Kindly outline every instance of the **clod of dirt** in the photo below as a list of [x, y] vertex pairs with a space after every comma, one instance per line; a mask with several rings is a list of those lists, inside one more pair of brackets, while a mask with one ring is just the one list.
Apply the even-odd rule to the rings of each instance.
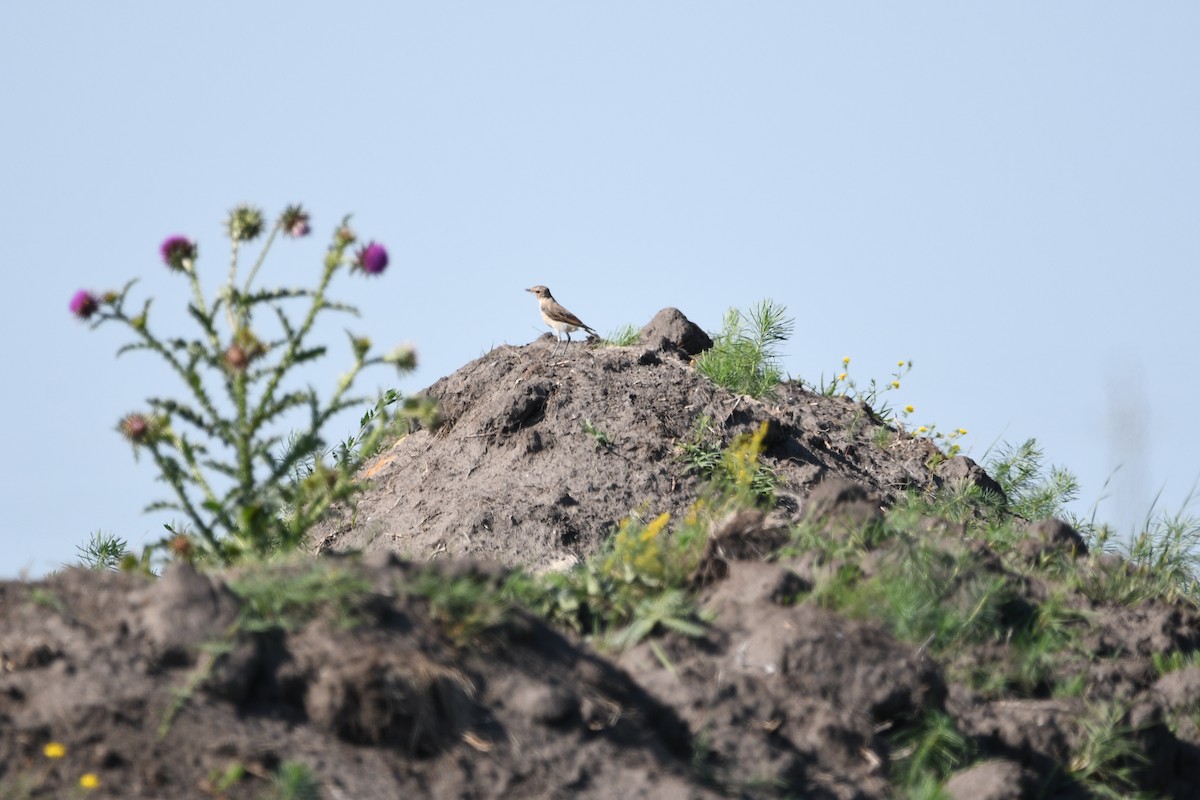
[[1061, 552], [1071, 557], [1080, 557], [1088, 555], [1088, 549], [1081, 535], [1067, 523], [1057, 519], [1044, 519], [1027, 525], [1029, 535], [1019, 546], [1020, 553], [1031, 563], [1037, 563], [1039, 559]]
[[996, 759], [976, 764], [951, 776], [945, 787], [946, 793], [954, 800], [1022, 800], [1036, 795], [1038, 786], [1038, 776], [1030, 770], [1013, 761]]
[[981, 490], [998, 498], [1003, 503], [1007, 501], [1001, 486], [993, 479], [973, 460], [964, 456], [957, 456], [947, 460], [938, 466], [937, 471], [938, 477], [947, 483], [971, 486], [976, 486]]

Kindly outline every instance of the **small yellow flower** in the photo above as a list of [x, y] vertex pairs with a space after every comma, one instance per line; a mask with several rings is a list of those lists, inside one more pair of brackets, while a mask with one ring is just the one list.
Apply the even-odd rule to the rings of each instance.
[[902, 367], [905, 365], [905, 361], [904, 360], [900, 360], [897, 364], [898, 367]]
[[917, 429], [919, 433], [925, 433], [929, 432], [927, 427], [922, 425]]
[[842, 359], [842, 362], [844, 366], [848, 365], [849, 364], [851, 359], [847, 356]]
[[904, 409], [905, 413], [909, 414], [913, 413], [915, 409], [912, 405], [906, 405]]
[[900, 382], [898, 381], [892, 381], [890, 386], [894, 389], [899, 389], [900, 387]]
[[958, 431], [959, 435], [965, 435], [969, 432], [964, 428], [959, 428]]
[[64, 757], [66, 753], [66, 749], [64, 745], [58, 742], [48, 742], [43, 749], [43, 753], [47, 758], [54, 759], [58, 759]]
[[93, 773], [85, 773], [80, 778], [79, 783], [82, 788], [89, 790], [94, 789], [99, 787], [100, 783], [98, 776]]
[[847, 374], [846, 372], [842, 372], [837, 376], [837, 380], [840, 381], [845, 381], [847, 378]]

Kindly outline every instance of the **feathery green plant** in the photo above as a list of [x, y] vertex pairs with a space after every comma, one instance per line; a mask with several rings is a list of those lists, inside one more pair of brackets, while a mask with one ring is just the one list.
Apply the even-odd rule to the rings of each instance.
[[320, 783], [311, 767], [303, 762], [295, 760], [289, 760], [281, 763], [273, 777], [271, 789], [267, 796], [268, 800], [318, 800], [322, 796]]
[[972, 741], [960, 732], [953, 717], [941, 711], [929, 710], [887, 735], [893, 749], [890, 773], [894, 783], [908, 790], [907, 796], [938, 796], [934, 789], [955, 770], [969, 762], [974, 755], [975, 747]]
[[779, 363], [778, 346], [792, 335], [794, 320], [786, 317], [786, 307], [768, 299], [762, 301], [747, 313], [731, 307], [725, 315], [722, 332], [715, 337], [713, 346], [695, 358], [695, 368], [719, 385], [739, 394], [761, 397], [773, 391], [783, 378]]
[[1008, 511], [1029, 521], [1062, 515], [1065, 505], [1077, 497], [1079, 486], [1075, 475], [1060, 467], [1052, 466], [1047, 474], [1044, 464], [1044, 452], [1035, 439], [1031, 438], [1016, 447], [1006, 442], [997, 446], [995, 455], [985, 459], [985, 469], [1000, 485], [1008, 501]]
[[77, 546], [78, 561], [81, 566], [97, 571], [118, 570], [122, 562], [130, 554], [127, 541], [113, 534], [101, 531], [97, 531], [92, 533], [87, 543]]
[[[273, 226], [244, 279], [240, 259], [243, 246], [259, 237], [266, 227], [262, 211], [243, 204], [232, 210], [226, 224], [231, 247], [228, 277], [211, 298], [202, 291], [196, 243], [182, 236], [170, 236], [160, 247], [164, 263], [190, 283], [192, 298], [187, 311], [200, 330], [193, 338], [158, 336], [150, 328], [150, 299], [136, 313], [128, 309], [133, 280], [120, 291], [98, 295], [82, 290], [71, 299], [71, 311], [94, 327], [111, 322], [126, 326], [136, 338], [117, 352], [147, 350], [163, 359], [183, 384], [184, 398], [150, 397], [147, 411], [128, 414], [118, 427], [137, 452], [148, 451], [174, 498], [151, 504], [147, 510], [173, 510], [183, 515], [186, 524], [171, 528], [170, 548], [179, 556], [228, 564], [246, 556], [295, 547], [330, 506], [360, 490], [353, 476], [356, 459], [343, 457], [330, 464], [313, 456], [324, 451], [323, 429], [335, 414], [369, 401], [349, 391], [363, 368], [388, 363], [404, 374], [416, 367], [414, 350], [405, 346], [383, 356], [371, 355], [371, 340], [348, 333], [351, 366], [325, 400], [312, 387], [286, 388], [284, 379], [298, 367], [325, 356], [327, 347], [311, 341], [317, 319], [329, 311], [358, 313], [352, 306], [330, 299], [328, 291], [335, 274], [347, 268], [368, 276], [380, 275], [389, 263], [386, 248], [372, 241], [351, 253], [358, 239], [345, 218], [335, 230], [314, 288], [260, 288], [254, 282], [278, 234], [295, 238], [309, 233], [309, 215], [298, 206], [288, 207]], [[371, 452], [401, 417], [433, 416], [429, 405], [405, 400], [396, 411], [378, 404], [367, 429], [355, 443], [360, 452]], [[289, 414], [305, 413], [308, 422], [288, 439], [276, 431]], [[286, 308], [297, 300], [308, 306], [298, 318]], [[308, 461], [311, 468], [298, 474], [297, 467]]]

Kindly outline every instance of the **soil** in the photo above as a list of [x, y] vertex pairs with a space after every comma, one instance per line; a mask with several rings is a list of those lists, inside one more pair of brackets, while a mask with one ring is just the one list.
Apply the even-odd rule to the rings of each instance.
[[[986, 697], [955, 681], [921, 646], [900, 641], [882, 627], [796, 600], [821, 567], [805, 556], [764, 558], [787, 539], [787, 525], [803, 520], [834, 540], [877, 516], [902, 493], [969, 481], [994, 492], [1000, 488], [969, 459], [941, 460], [930, 442], [899, 435], [862, 404], [785, 383], [770, 400], [735, 396], [696, 373], [690, 362], [708, 338], [670, 308], [649, 323], [636, 346], [616, 348], [576, 343], [554, 358], [549, 335], [524, 347], [500, 347], [429, 387], [445, 421], [439, 429], [412, 433], [363, 467], [372, 487], [314, 531], [311, 560], [285, 562], [279, 571], [320, 571], [327, 586], [348, 575], [362, 583], [353, 624], [335, 610], [255, 628], [249, 604], [231, 589], [247, 576], [238, 570], [202, 572], [177, 561], [159, 577], [70, 569], [41, 581], [0, 583], [0, 797], [80, 797], [79, 776], [92, 772], [100, 782], [90, 796], [121, 798], [277, 798], [273, 776], [285, 762], [302, 762], [317, 776], [321, 798], [543, 798], [892, 797], [890, 730], [931, 710], [949, 715], [982, 756], [945, 783], [954, 798], [1088, 797], [1086, 787], [1068, 778], [1071, 757], [1092, 732], [1084, 723], [1089, 705], [1118, 698], [1150, 761], [1124, 766], [1134, 788], [1171, 797], [1194, 797], [1200, 782], [1200, 667], [1158, 675], [1153, 655], [1200, 648], [1200, 615], [1188, 602], [1097, 603], [1073, 594], [1065, 600], [1091, 620], [1084, 695]], [[406, 590], [420, 575], [497, 585], [512, 568], [559, 570], [596, 552], [622, 517], [685, 512], [702, 487], [677, 448], [698, 430], [721, 445], [768, 423], [764, 460], [780, 478], [774, 511], [737, 513], [716, 530], [696, 582], [711, 623], [702, 637], [660, 634], [621, 653], [605, 653], [519, 609], [463, 635], [422, 594]], [[1091, 555], [1071, 527], [1049, 519], [1032, 525], [1013, 551], [1032, 563], [1061, 552], [1104, 571], [1126, 569], [1118, 558]], [[949, 551], [974, 547], [983, 570], [1006, 574], [1013, 568], [955, 526], [930, 520], [927, 536]], [[999, 645], [961, 654], [985, 667], [1007, 657]], [[1022, 578], [1029, 603], [1047, 597], [1049, 582]], [[47, 759], [44, 747], [61, 743], [66, 755]]]

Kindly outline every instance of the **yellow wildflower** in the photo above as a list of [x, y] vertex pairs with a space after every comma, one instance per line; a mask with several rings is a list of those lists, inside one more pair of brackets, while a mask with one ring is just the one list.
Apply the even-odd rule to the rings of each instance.
[[892, 381], [890, 386], [894, 389], [899, 389], [900, 387], [900, 382], [898, 381]]
[[905, 365], [905, 361], [904, 360], [900, 360], [899, 362], [898, 360], [897, 366], [902, 367]]
[[58, 742], [48, 742], [43, 749], [43, 753], [47, 758], [54, 759], [58, 759], [64, 757], [66, 753], [66, 749], [64, 745]]
[[919, 433], [925, 433], [929, 432], [927, 427], [922, 425], [917, 429]]
[[969, 432], [964, 428], [959, 428], [958, 431], [959, 435], [965, 435]]
[[847, 377], [847, 373], [846, 372], [842, 372], [837, 376], [837, 380], [840, 381], [845, 381]]
[[79, 784], [82, 788], [89, 790], [94, 789], [99, 787], [100, 783], [98, 776], [93, 773], [85, 773], [80, 777]]
[[913, 413], [915, 409], [912, 405], [906, 405], [904, 409], [905, 413], [909, 414]]
[[847, 356], [842, 359], [842, 362], [844, 366], [849, 364], [851, 359]]
[[670, 512], [660, 515], [643, 530], [640, 536], [641, 542], [648, 542], [654, 539], [662, 530], [666, 526], [670, 519]]

